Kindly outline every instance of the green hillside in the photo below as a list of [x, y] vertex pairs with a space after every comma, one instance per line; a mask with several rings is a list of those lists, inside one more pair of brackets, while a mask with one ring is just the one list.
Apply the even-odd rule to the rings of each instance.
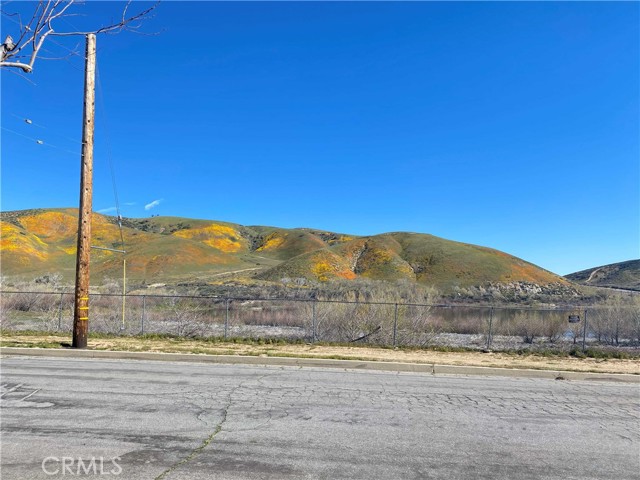
[[446, 289], [457, 286], [463, 287], [491, 282], [497, 283], [526, 282], [545, 284], [560, 282], [560, 277], [525, 261], [493, 249], [455, 242], [425, 234], [409, 233], [391, 233], [359, 238], [285, 261], [277, 267], [264, 272], [259, 276], [264, 279], [276, 280], [282, 277], [303, 277], [321, 281], [334, 278], [364, 278], [393, 281], [405, 279]]
[[[123, 243], [115, 217], [93, 214], [92, 225], [94, 246], [126, 250], [128, 277], [133, 281], [147, 283], [197, 281], [211, 282], [230, 277], [280, 282], [285, 278], [319, 282], [360, 278], [391, 281], [404, 280], [446, 289], [488, 283], [528, 282], [540, 284], [567, 283], [566, 280], [525, 261], [493, 249], [451, 241], [425, 234], [399, 232], [363, 237], [304, 228], [294, 229], [260, 226], [244, 226], [227, 222], [169, 217], [155, 217], [143, 219], [123, 219]], [[74, 275], [77, 223], [77, 209], [42, 209], [1, 213], [2, 275], [30, 279], [46, 273], [60, 273], [69, 281]], [[91, 278], [118, 278], [122, 273], [123, 254], [99, 250], [92, 250]]]

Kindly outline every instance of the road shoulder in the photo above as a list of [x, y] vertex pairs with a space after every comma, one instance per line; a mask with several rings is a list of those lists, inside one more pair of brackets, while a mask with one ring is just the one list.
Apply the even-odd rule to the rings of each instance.
[[433, 363], [414, 363], [341, 359], [243, 355], [211, 355], [203, 354], [94, 350], [90, 349], [84, 350], [41, 348], [0, 347], [0, 355], [4, 357], [15, 356], [71, 358], [120, 359], [137, 360], [181, 362], [224, 364], [239, 364], [346, 369], [422, 373], [436, 375], [471, 375], [553, 379], [558, 380], [580, 380], [640, 383], [640, 375], [567, 371], [550, 369], [535, 369], [503, 368], [463, 365], [452, 365]]

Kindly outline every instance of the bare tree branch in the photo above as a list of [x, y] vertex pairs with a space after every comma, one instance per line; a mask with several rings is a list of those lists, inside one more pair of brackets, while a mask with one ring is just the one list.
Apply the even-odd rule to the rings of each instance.
[[131, 23], [148, 17], [149, 13], [155, 9], [159, 2], [157, 2], [152, 6], [145, 10], [131, 17], [126, 17], [126, 14], [131, 1], [129, 1], [124, 8], [122, 18], [120, 22], [101, 27], [97, 30], [89, 31], [61, 32], [52, 32], [52, 35], [59, 36], [85, 35], [91, 33], [97, 34], [125, 30], [134, 30], [140, 26], [130, 26]]
[[[83, 31], [55, 30], [53, 24], [59, 20], [78, 15], [68, 10], [76, 3], [76, 0], [39, 0], [28, 23], [23, 24], [19, 13], [9, 13], [0, 9], [1, 14], [6, 18], [17, 24], [19, 28], [19, 35], [17, 41], [10, 35], [6, 36], [0, 47], [0, 67], [17, 68], [30, 74], [45, 42], [50, 37], [84, 36], [88, 34], [117, 33], [124, 30], [136, 32], [141, 26], [137, 23], [150, 17], [150, 13], [159, 5], [159, 0], [151, 6], [133, 15], [129, 15], [129, 9], [133, 0], [129, 0], [123, 8], [121, 18], [118, 22]], [[29, 60], [19, 61], [23, 57]], [[27, 55], [20, 54], [24, 51]]]

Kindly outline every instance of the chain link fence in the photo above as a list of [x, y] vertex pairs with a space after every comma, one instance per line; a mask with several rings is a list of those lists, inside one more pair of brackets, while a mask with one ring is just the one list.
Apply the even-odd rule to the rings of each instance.
[[[229, 298], [193, 296], [91, 294], [90, 299], [90, 331], [118, 335], [157, 334], [196, 338], [221, 338], [282, 339], [292, 341], [368, 344], [392, 347], [445, 347], [499, 350], [597, 348], [640, 349], [640, 309], [628, 305], [549, 308], [534, 308], [499, 306], [406, 304], [398, 303], [252, 298]], [[2, 329], [13, 331], [30, 330], [71, 333], [73, 321], [73, 293], [31, 292], [0, 292], [0, 318]]]

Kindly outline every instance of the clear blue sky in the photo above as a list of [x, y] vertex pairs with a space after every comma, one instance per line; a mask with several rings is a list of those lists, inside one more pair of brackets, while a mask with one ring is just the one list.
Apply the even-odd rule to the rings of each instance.
[[[98, 61], [104, 107], [98, 96], [94, 210], [106, 211], [115, 205], [106, 151], [111, 150], [123, 216], [143, 217], [155, 214], [222, 220], [249, 225], [302, 226], [363, 235], [394, 231], [415, 231], [500, 249], [560, 274], [640, 257], [639, 3], [552, 2], [271, 3], [164, 2], [143, 29], [158, 36], [123, 34], [98, 37]], [[39, 62], [27, 81], [13, 72], [2, 70], [2, 210], [73, 206], [78, 204], [79, 159], [82, 107], [82, 57]], [[116, 2], [88, 2], [71, 21], [77, 26], [116, 16]], [[49, 55], [58, 56], [77, 42], [60, 40], [47, 45]], [[16, 26], [3, 17], [2, 38]], [[26, 4], [8, 3], [19, 10]]]

